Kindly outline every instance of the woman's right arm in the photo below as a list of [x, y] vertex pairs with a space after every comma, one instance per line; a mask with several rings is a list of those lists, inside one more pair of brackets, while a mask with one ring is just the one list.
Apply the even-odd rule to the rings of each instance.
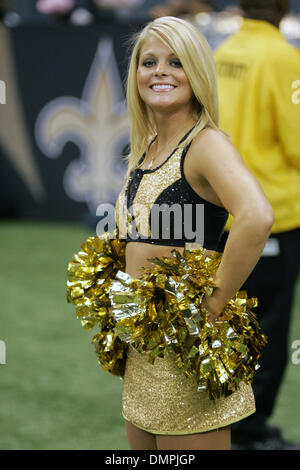
[[212, 319], [218, 317], [226, 304], [237, 292], [251, 273], [258, 261], [271, 231], [273, 223], [273, 210], [258, 181], [245, 165], [238, 151], [223, 135], [211, 129], [205, 129], [200, 135], [196, 145], [192, 146], [196, 165], [196, 170], [200, 176], [205, 178], [217, 195], [223, 205], [234, 218], [220, 264], [214, 279], [216, 286], [211, 297], [206, 296], [203, 300], [203, 305], [211, 314]]

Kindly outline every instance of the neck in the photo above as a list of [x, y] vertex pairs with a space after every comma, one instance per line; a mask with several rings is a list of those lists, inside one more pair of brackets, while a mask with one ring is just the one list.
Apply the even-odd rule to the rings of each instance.
[[179, 113], [177, 112], [169, 116], [155, 114], [154, 119], [156, 124], [157, 136], [156, 143], [157, 141], [157, 148], [160, 149], [167, 145], [170, 140], [176, 136], [178, 136], [178, 140], [184, 136], [186, 132], [190, 129], [196, 124], [196, 120], [192, 117], [190, 113]]
[[254, 13], [246, 13], [244, 14], [245, 18], [250, 19], [262, 21], [265, 21], [269, 23], [278, 28], [279, 28], [281, 20], [282, 20], [282, 16], [278, 11], [278, 14], [274, 13], [275, 12], [270, 12], [270, 14], [267, 14], [267, 11], [265, 15], [256, 14]]

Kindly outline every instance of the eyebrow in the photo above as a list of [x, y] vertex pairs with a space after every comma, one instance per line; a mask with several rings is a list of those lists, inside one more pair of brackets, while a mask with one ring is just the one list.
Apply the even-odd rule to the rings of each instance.
[[[144, 52], [140, 55], [142, 56], [149, 55], [155, 56], [157, 54], [151, 50], [148, 51]], [[173, 52], [171, 52], [167, 57], [175, 56], [176, 58], [176, 54]]]

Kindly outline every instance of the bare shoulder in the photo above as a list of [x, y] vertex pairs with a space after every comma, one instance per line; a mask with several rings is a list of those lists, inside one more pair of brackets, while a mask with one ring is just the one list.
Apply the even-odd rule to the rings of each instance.
[[245, 211], [247, 207], [259, 207], [264, 210], [269, 208], [267, 200], [260, 185], [257, 180], [247, 167], [242, 157], [236, 147], [232, 144], [227, 136], [213, 129], [205, 129], [196, 136], [191, 146], [192, 154], [192, 162], [190, 172], [195, 180], [205, 180], [215, 192], [224, 207], [234, 216], [241, 210]]
[[[212, 158], [221, 160], [230, 158], [236, 159], [242, 161], [241, 155], [226, 135], [212, 128], [205, 128], [194, 138], [193, 143], [191, 147], [193, 154], [198, 155], [199, 160], [206, 161]], [[200, 154], [202, 159], [199, 159]]]
[[212, 128], [208, 127], [206, 128], [205, 128], [197, 134], [195, 140], [199, 142], [203, 141], [220, 142], [228, 141], [229, 142], [228, 138], [222, 133]]

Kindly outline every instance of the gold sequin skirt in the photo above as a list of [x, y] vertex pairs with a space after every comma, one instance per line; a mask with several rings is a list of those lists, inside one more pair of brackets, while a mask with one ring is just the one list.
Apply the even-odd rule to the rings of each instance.
[[185, 376], [175, 363], [175, 354], [171, 352], [166, 358], [156, 358], [153, 365], [130, 345], [128, 349], [122, 395], [122, 413], [124, 418], [137, 427], [154, 434], [161, 434], [178, 435], [200, 433], [223, 427], [245, 418], [255, 412], [255, 401], [251, 385], [240, 383], [240, 388], [228, 397], [222, 397], [211, 401], [207, 393], [198, 391], [196, 381]]

